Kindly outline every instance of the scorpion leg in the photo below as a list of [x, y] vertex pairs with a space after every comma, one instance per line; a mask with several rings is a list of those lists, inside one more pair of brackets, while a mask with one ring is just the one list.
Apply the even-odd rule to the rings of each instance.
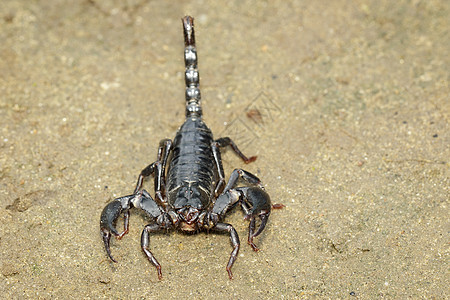
[[146, 225], [142, 233], [141, 238], [141, 247], [150, 262], [157, 268], [158, 276], [160, 280], [162, 279], [161, 266], [153, 255], [149, 249], [149, 233], [171, 228], [173, 223], [169, 215], [164, 212], [164, 208], [156, 203], [149, 193], [145, 190], [142, 190], [138, 197], [134, 198], [132, 202], [134, 206], [143, 210], [157, 223], [150, 224]]
[[216, 140], [215, 142], [221, 147], [231, 146], [231, 147], [233, 150], [246, 164], [252, 162], [256, 160], [257, 156], [252, 156], [249, 158], [248, 158], [242, 153], [234, 142], [228, 137], [224, 137]]
[[239, 178], [242, 178], [249, 183], [257, 186], [261, 189], [265, 189], [261, 183], [260, 179], [254, 175], [242, 169], [235, 169], [230, 176], [229, 180], [223, 191], [224, 192], [225, 192], [231, 189], [236, 186], [237, 183]]
[[149, 249], [149, 233], [152, 232], [157, 232], [163, 229], [157, 224], [148, 224], [150, 225], [146, 225], [142, 233], [141, 238], [141, 247], [150, 262], [156, 267], [158, 274], [158, 279], [161, 280], [162, 278], [161, 266]]
[[225, 177], [222, 162], [221, 160], [220, 147], [232, 146], [231, 147], [233, 150], [240, 158], [244, 160], [245, 163], [249, 163], [255, 161], [257, 157], [255, 156], [248, 158], [242, 153], [234, 142], [228, 137], [223, 137], [225, 138], [220, 138], [212, 143], [212, 150], [214, 157], [219, 178], [215, 190], [215, 195], [217, 196], [223, 191], [225, 183]]
[[217, 141], [213, 141], [215, 142], [212, 142], [211, 147], [215, 162], [218, 173], [218, 180], [215, 189], [215, 194], [216, 198], [223, 190], [225, 185], [225, 178], [223, 166], [221, 158], [220, 148], [219, 150], [220, 145]]
[[[100, 229], [104, 243], [106, 251], [109, 257], [113, 262], [118, 262], [111, 256], [110, 245], [110, 239], [112, 235], [116, 236], [119, 239], [129, 232], [128, 231], [129, 210], [131, 205], [131, 201], [136, 195], [130, 195], [128, 196], [120, 197], [109, 203], [103, 210], [101, 214], [100, 223]], [[124, 231], [120, 234], [115, 227], [115, 223], [122, 212], [124, 213]]]
[[172, 145], [172, 141], [169, 139], [164, 139], [160, 141], [158, 149], [157, 161], [149, 165], [141, 171], [134, 191], [135, 194], [139, 192], [142, 188], [143, 182], [144, 179], [152, 174], [156, 171], [155, 180], [154, 179], [155, 189], [155, 197], [162, 203], [166, 203], [163, 196], [165, 189], [165, 169]]
[[231, 269], [233, 265], [236, 260], [239, 250], [240, 246], [239, 237], [236, 231], [232, 225], [227, 223], [217, 223], [213, 229], [214, 230], [220, 232], [229, 232], [230, 234], [230, 238], [233, 248], [233, 249], [230, 255], [230, 258], [227, 265], [226, 269], [228, 273], [230, 280], [231, 278], [232, 280], [233, 276]]
[[162, 162], [158, 166], [158, 173], [155, 179], [155, 195], [161, 202], [165, 203], [164, 197], [165, 191], [165, 170], [172, 146], [172, 140], [168, 139], [161, 140], [159, 145], [158, 152], [157, 161]]
[[240, 199], [240, 193], [233, 190], [229, 190], [218, 197], [210, 213], [209, 212], [209, 217], [211, 224], [209, 222], [206, 229], [210, 229], [221, 232], [229, 232], [231, 241], [233, 248], [226, 269], [231, 280], [233, 276], [231, 270], [231, 269], [237, 257], [240, 245], [239, 238], [237, 233], [233, 226], [229, 224], [220, 222], [224, 217], [227, 211], [233, 207]]
[[134, 192], [134, 194], [138, 193], [142, 188], [143, 182], [144, 179], [154, 173], [157, 162], [154, 162], [142, 170], [138, 178], [138, 179]]

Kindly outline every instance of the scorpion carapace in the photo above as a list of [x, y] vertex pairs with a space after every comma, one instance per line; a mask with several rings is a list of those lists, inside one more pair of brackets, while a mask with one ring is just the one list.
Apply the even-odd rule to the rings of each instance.
[[[236, 259], [240, 246], [238, 234], [231, 224], [223, 222], [226, 214], [234, 205], [239, 204], [250, 222], [249, 227], [248, 242], [254, 251], [259, 251], [252, 240], [263, 231], [271, 211], [270, 199], [259, 179], [254, 175], [242, 169], [234, 169], [227, 184], [225, 184], [225, 177], [219, 148], [230, 146], [239, 157], [246, 163], [254, 161], [256, 157], [247, 158], [230, 138], [226, 137], [214, 140], [211, 131], [202, 120], [201, 97], [199, 86], [199, 74], [197, 68], [197, 55], [192, 17], [187, 16], [182, 19], [183, 23], [185, 47], [184, 51], [186, 92], [186, 118], [173, 140], [165, 139], [160, 142], [156, 160], [141, 171], [133, 194], [115, 199], [103, 209], [100, 221], [100, 228], [106, 251], [110, 259], [115, 262], [110, 250], [110, 239], [113, 234], [120, 240], [128, 231], [129, 210], [134, 207], [141, 208], [151, 220], [150, 224], [146, 225], [141, 236], [141, 247], [150, 262], [156, 267], [159, 279], [162, 278], [161, 267], [149, 248], [149, 239], [151, 233], [169, 229], [174, 229], [186, 232], [212, 231], [229, 233], [233, 248], [226, 269], [231, 280], [232, 276], [231, 269]], [[143, 179], [154, 174], [155, 199], [143, 188]], [[120, 234], [115, 227], [118, 217], [123, 214], [124, 221], [124, 230]], [[237, 187], [240, 177], [250, 186], [244, 187]], [[256, 230], [256, 218], [260, 218], [260, 225]]]

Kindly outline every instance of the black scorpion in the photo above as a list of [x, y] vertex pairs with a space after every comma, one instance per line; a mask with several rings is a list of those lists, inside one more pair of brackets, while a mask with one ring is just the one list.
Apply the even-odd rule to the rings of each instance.
[[[139, 208], [151, 219], [151, 223], [145, 226], [141, 236], [141, 247], [150, 262], [156, 267], [159, 279], [162, 279], [161, 266], [149, 249], [149, 237], [151, 233], [169, 229], [173, 229], [195, 233], [203, 230], [229, 233], [233, 248], [226, 269], [231, 280], [232, 278], [231, 269], [237, 257], [240, 246], [238, 234], [231, 224], [222, 222], [226, 213], [239, 202], [245, 214], [245, 219], [250, 220], [248, 242], [254, 251], [259, 250], [252, 240], [264, 230], [271, 211], [271, 201], [260, 181], [256, 176], [242, 169], [234, 169], [227, 184], [225, 184], [225, 177], [221, 159], [220, 148], [230, 146], [245, 163], [255, 161], [255, 156], [248, 158], [242, 153], [231, 139], [227, 137], [214, 140], [211, 131], [202, 120], [201, 98], [199, 86], [199, 74], [197, 68], [197, 54], [192, 17], [187, 16], [182, 19], [184, 31], [185, 48], [184, 52], [186, 92], [186, 120], [177, 132], [174, 140], [165, 139], [160, 142], [156, 161], [141, 171], [133, 194], [115, 199], [103, 209], [100, 221], [100, 228], [106, 251], [110, 259], [115, 262], [110, 250], [110, 239], [113, 234], [119, 239], [128, 233], [129, 210], [134, 207]], [[154, 174], [155, 199], [142, 187], [144, 178]], [[116, 221], [122, 213], [124, 220], [124, 231], [119, 233], [115, 227]], [[251, 186], [243, 187], [236, 187], [240, 177]], [[256, 231], [256, 216], [262, 221]]]

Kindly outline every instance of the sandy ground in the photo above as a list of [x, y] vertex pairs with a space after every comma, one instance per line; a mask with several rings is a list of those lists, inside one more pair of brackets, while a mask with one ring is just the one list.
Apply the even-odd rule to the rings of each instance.
[[[127, 299], [209, 298], [228, 299], [284, 298], [401, 299], [408, 298], [444, 299], [449, 297], [449, 92], [449, 1], [215, 1], [111, 1], [13, 0], [0, 3], [0, 293], [3, 299], [102, 298]], [[244, 242], [233, 270], [235, 278], [230, 282], [224, 269], [231, 249], [228, 235], [207, 234], [187, 235], [176, 233], [152, 235], [150, 248], [163, 266], [164, 280], [158, 281], [156, 273], [140, 250], [140, 233], [147, 220], [137, 211], [132, 212], [130, 234], [111, 245], [118, 264], [108, 262], [99, 233], [99, 217], [103, 207], [114, 198], [131, 193], [140, 170], [155, 159], [158, 142], [163, 138], [173, 138], [184, 114], [183, 38], [180, 18], [187, 14], [195, 17], [205, 120], [216, 136], [231, 136], [248, 155], [258, 155], [257, 161], [244, 167], [262, 179], [274, 202], [286, 204], [286, 209], [272, 213], [267, 230], [256, 241], [263, 251], [255, 253]], [[248, 224], [237, 208], [227, 217], [245, 242]], [[226, 174], [245, 165], [229, 150], [223, 156]]]

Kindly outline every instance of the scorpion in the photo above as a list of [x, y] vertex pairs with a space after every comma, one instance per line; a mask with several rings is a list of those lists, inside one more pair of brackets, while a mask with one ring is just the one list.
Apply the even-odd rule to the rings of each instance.
[[[128, 233], [130, 208], [140, 208], [152, 221], [144, 227], [141, 236], [141, 247], [147, 258], [157, 268], [158, 280], [162, 279], [161, 265], [149, 249], [150, 234], [173, 229], [189, 233], [196, 233], [201, 231], [229, 233], [233, 248], [226, 268], [229, 278], [234, 278], [231, 269], [236, 260], [240, 247], [239, 235], [232, 225], [224, 222], [225, 214], [238, 203], [245, 214], [245, 219], [249, 221], [248, 243], [254, 251], [260, 251], [253, 241], [264, 229], [268, 220], [272, 207], [270, 198], [258, 177], [242, 169], [234, 169], [226, 184], [220, 149], [229, 146], [246, 164], [255, 161], [257, 156], [246, 157], [229, 137], [214, 139], [211, 131], [202, 119], [201, 96], [199, 86], [199, 77], [193, 18], [187, 15], [183, 20], [184, 42], [186, 116], [185, 121], [176, 133], [174, 140], [164, 139], [160, 141], [156, 160], [141, 171], [133, 194], [114, 199], [102, 211], [100, 221], [100, 230], [107, 255], [111, 261], [116, 262], [111, 253], [110, 240], [113, 234], [118, 240]], [[143, 180], [152, 175], [154, 176], [154, 199], [143, 187]], [[117, 220], [123, 213], [124, 229], [120, 234], [116, 228]], [[237, 187], [239, 179], [245, 181], [249, 186]], [[256, 230], [256, 218], [260, 226]]]

